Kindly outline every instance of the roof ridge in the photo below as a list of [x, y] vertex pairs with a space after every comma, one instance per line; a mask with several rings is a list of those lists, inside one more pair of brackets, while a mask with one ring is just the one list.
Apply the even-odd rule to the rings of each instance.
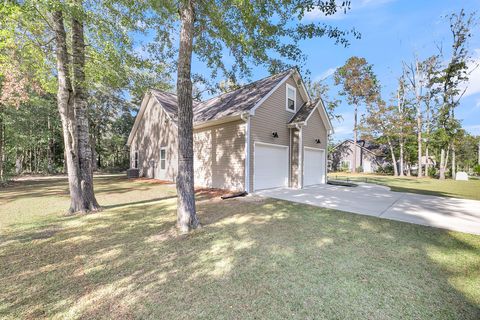
[[291, 71], [291, 70], [295, 68], [292, 67], [281, 72], [270, 75], [254, 81], [246, 84], [242, 85], [236, 89], [231, 90], [226, 92], [219, 95], [217, 95], [206, 100], [201, 101], [200, 103], [205, 103], [213, 99], [222, 97], [223, 96], [228, 94], [245, 88], [252, 85], [256, 84], [256, 83], [267, 79], [272, 78]]
[[[285, 73], [290, 72], [296, 68], [292, 67], [278, 73], [273, 74], [243, 85], [241, 86], [236, 89], [231, 90], [212, 97], [206, 100], [198, 101], [197, 102], [199, 105], [207, 102], [213, 99], [219, 98], [230, 93], [243, 89], [249, 86], [251, 86], [261, 81], [278, 76]], [[158, 89], [154, 88], [150, 88], [150, 90], [153, 90], [158, 92], [165, 93], [177, 96], [177, 94], [176, 93]]]

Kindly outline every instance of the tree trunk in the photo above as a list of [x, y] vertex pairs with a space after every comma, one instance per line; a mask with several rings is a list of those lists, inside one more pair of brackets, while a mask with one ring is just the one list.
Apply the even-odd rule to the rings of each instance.
[[441, 180], [445, 180], [445, 151], [443, 147], [441, 150], [440, 162], [439, 175], [439, 179]]
[[[422, 119], [420, 109], [417, 113], [417, 128], [418, 132], [417, 134], [418, 154], [418, 170], [417, 177], [421, 178], [422, 176]], [[421, 106], [417, 107], [420, 108], [420, 107]]]
[[54, 156], [55, 152], [54, 148], [53, 129], [51, 123], [50, 116], [47, 117], [48, 137], [47, 160], [47, 172], [49, 173], [53, 173], [54, 165]]
[[398, 170], [397, 166], [396, 159], [394, 151], [393, 146], [389, 138], [388, 137], [387, 141], [391, 154], [393, 165], [394, 172], [394, 176], [398, 176]]
[[191, 64], [193, 45], [193, 35], [194, 14], [192, 0], [181, 0], [180, 5], [181, 29], [178, 61], [177, 82], [178, 112], [178, 172], [176, 184], [177, 192], [177, 225], [181, 233], [187, 233], [191, 228], [199, 227], [199, 222], [196, 212], [194, 186], [193, 147], [193, 120], [192, 97]]
[[71, 202], [69, 212], [72, 213], [84, 211], [83, 200], [82, 196], [79, 175], [80, 177], [80, 170], [78, 161], [77, 144], [78, 140], [77, 135], [77, 129], [73, 105], [73, 93], [69, 74], [67, 44], [66, 35], [63, 18], [63, 14], [60, 10], [53, 13], [53, 24], [56, 42], [56, 53], [58, 80], [58, 84], [57, 103], [62, 125], [65, 149], [66, 166], [68, 177], [70, 196]]
[[452, 179], [454, 179], [455, 181], [456, 171], [456, 161], [455, 146], [453, 142], [452, 145], [452, 152], [451, 169], [451, 173]]
[[358, 107], [359, 106], [355, 105], [354, 114], [354, 137], [353, 156], [353, 164], [352, 173], [356, 173], [357, 163], [357, 142], [358, 138], [357, 127], [357, 119]]
[[402, 140], [400, 142], [400, 148], [399, 165], [399, 176], [404, 176], [404, 146], [403, 137]]
[[15, 173], [16, 175], [20, 175], [22, 173], [23, 169], [23, 153], [19, 153], [18, 149], [17, 151], [16, 149], [15, 169]]
[[[83, 24], [76, 15], [72, 20], [72, 53], [73, 73], [74, 107], [78, 133], [78, 148], [80, 176], [80, 183], [84, 207], [88, 211], [95, 211], [101, 209], [95, 197], [93, 185], [92, 154], [89, 138], [89, 130], [85, 84], [85, 75], [84, 71], [85, 63], [85, 50]], [[76, 0], [75, 3], [80, 9], [82, 5], [82, 0]]]
[[4, 123], [3, 119], [4, 115], [3, 109], [3, 105], [0, 105], [0, 182], [4, 180]]
[[428, 145], [426, 145], [425, 152], [426, 163], [425, 164], [425, 176], [428, 177], [429, 175], [429, 166], [430, 168], [429, 161], [429, 149]]

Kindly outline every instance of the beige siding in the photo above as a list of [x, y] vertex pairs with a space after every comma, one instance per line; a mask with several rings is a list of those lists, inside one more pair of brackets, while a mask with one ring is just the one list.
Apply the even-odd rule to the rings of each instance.
[[[168, 117], [159, 104], [151, 97], [148, 102], [143, 116], [140, 121], [130, 147], [131, 163], [132, 168], [134, 164], [134, 152], [138, 150], [139, 156], [139, 163], [140, 175], [151, 178], [174, 181], [177, 171], [177, 140], [176, 127]], [[160, 167], [160, 148], [166, 147], [166, 167], [164, 171]]]
[[[325, 150], [325, 155], [327, 155], [327, 149], [328, 141], [327, 130], [321, 117], [319, 113], [318, 109], [314, 109], [306, 124], [302, 129], [303, 138], [302, 141], [303, 144], [302, 151], [304, 154], [304, 147], [316, 148]], [[320, 139], [320, 144], [316, 143], [315, 139]], [[327, 164], [327, 160], [325, 157], [325, 164]], [[304, 155], [302, 153], [302, 159], [304, 159]], [[303, 167], [301, 173], [303, 175]]]
[[[303, 128], [303, 142], [304, 146], [308, 147], [326, 149], [328, 141], [327, 140], [327, 130], [319, 113], [317, 109], [315, 109], [309, 118], [307, 124]], [[320, 139], [320, 144], [315, 143], [315, 139]]]
[[[354, 166], [353, 147], [353, 142], [347, 141], [337, 148], [335, 153], [332, 154], [332, 160], [334, 157], [335, 166], [337, 170], [341, 170], [341, 165], [342, 161], [349, 161], [350, 165], [349, 170], [352, 171]], [[365, 172], [370, 173], [374, 172], [378, 169], [378, 165], [376, 161], [376, 157], [372, 154], [365, 150], [361, 148], [359, 144], [357, 144], [356, 161], [356, 168], [362, 167]]]
[[290, 151], [291, 166], [290, 179], [291, 179], [290, 183], [290, 187], [294, 188], [298, 188], [299, 186], [299, 143], [300, 143], [299, 139], [299, 135], [300, 131], [296, 128], [292, 128], [291, 131], [291, 153]]
[[[250, 137], [250, 190], [253, 191], [254, 163], [254, 141], [290, 146], [290, 131], [287, 124], [294, 114], [286, 110], [286, 84], [284, 83], [259, 106], [251, 118]], [[296, 105], [297, 110], [301, 107], [304, 102], [300, 94], [300, 88], [291, 76], [287, 81], [287, 83], [295, 87], [297, 92]], [[272, 138], [272, 132], [278, 132], [278, 138]]]
[[194, 131], [194, 154], [195, 184], [201, 186], [233, 190], [244, 190], [245, 162], [245, 122], [241, 121], [235, 121], [200, 129]]

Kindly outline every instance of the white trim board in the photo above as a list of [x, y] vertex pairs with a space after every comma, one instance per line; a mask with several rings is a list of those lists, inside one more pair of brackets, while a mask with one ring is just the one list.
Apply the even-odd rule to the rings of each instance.
[[[295, 87], [287, 83], [286, 84], [286, 88], [285, 107], [286, 111], [290, 112], [295, 114], [297, 111], [297, 99], [296, 94], [297, 96], [297, 91]], [[288, 108], [288, 99], [289, 99], [288, 95], [289, 89], [292, 89], [294, 94], [294, 109], [292, 110]]]
[[283, 84], [289, 79], [292, 74], [292, 71], [291, 71], [269, 92], [261, 99], [254, 105], [254, 107], [250, 109], [250, 114], [253, 115], [254, 115], [257, 108], [267, 99]]

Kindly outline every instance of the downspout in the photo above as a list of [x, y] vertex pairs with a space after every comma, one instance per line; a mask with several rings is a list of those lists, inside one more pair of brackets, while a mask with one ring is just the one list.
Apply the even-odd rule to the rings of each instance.
[[289, 175], [288, 179], [289, 179], [288, 183], [288, 187], [291, 188], [293, 187], [292, 182], [292, 174], [293, 176], [292, 167], [292, 156], [293, 152], [292, 145], [292, 128], [288, 128], [289, 132], [289, 149], [288, 160], [289, 164], [288, 167]]
[[[329, 165], [328, 160], [328, 144], [331, 133], [332, 135], [332, 130], [330, 129], [331, 130], [327, 130], [327, 139], [325, 149], [325, 179], [324, 183], [327, 183], [328, 181], [328, 169]], [[333, 159], [332, 160], [333, 162]]]
[[303, 189], [303, 172], [304, 174], [303, 165], [303, 126], [300, 126], [299, 129], [299, 188], [302, 189]]
[[245, 174], [244, 172], [245, 177], [244, 179], [245, 183], [244, 188], [246, 192], [250, 193], [250, 139], [250, 114], [251, 113], [247, 112], [241, 115], [241, 119], [246, 122], [245, 123]]

